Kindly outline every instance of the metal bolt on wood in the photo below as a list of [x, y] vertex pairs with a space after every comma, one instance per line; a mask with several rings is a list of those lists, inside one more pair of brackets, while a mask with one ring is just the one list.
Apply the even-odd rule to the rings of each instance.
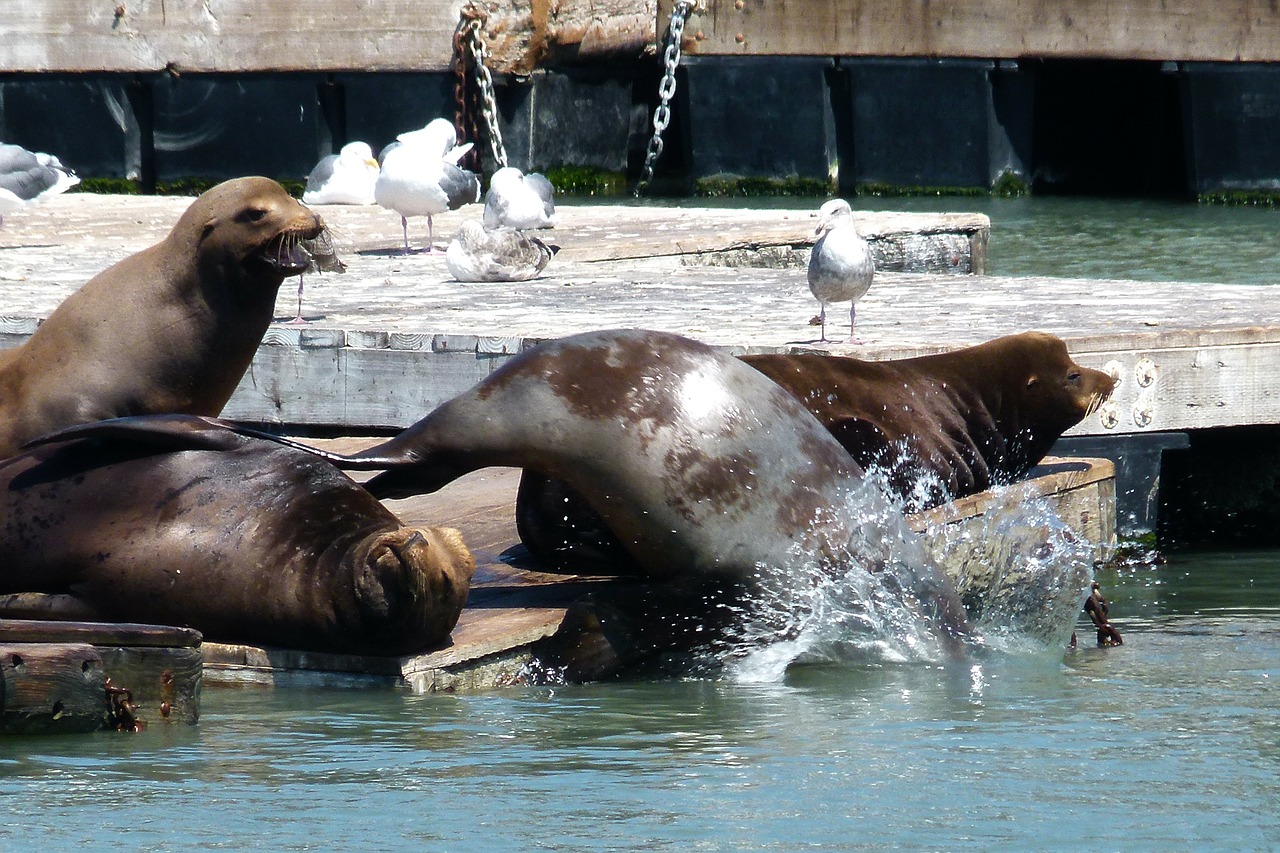
[[653, 129], [640, 179], [635, 187], [634, 196], [639, 197], [652, 180], [655, 168], [664, 146], [662, 135], [669, 125], [671, 113], [670, 102], [676, 91], [676, 71], [680, 62], [682, 35], [687, 19], [696, 4], [690, 0], [676, 0], [670, 19], [664, 54], [665, 72], [658, 89], [660, 102], [654, 113]]

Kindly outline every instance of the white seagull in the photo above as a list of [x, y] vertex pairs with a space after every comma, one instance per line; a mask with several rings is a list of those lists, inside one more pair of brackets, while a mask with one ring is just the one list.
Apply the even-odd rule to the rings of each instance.
[[547, 244], [537, 238], [516, 230], [504, 229], [489, 231], [479, 221], [470, 220], [463, 223], [459, 232], [447, 249], [445, 259], [447, 268], [457, 280], [465, 282], [509, 282], [533, 279], [545, 268], [559, 247]]
[[874, 262], [867, 242], [858, 234], [849, 204], [840, 198], [823, 203], [819, 211], [819, 221], [815, 233], [818, 237], [812, 251], [808, 268], [808, 284], [813, 295], [820, 303], [821, 340], [825, 342], [825, 310], [827, 303], [850, 301], [850, 343], [862, 343], [854, 335], [856, 302], [863, 297], [871, 286], [874, 274]]
[[556, 224], [554, 198], [554, 187], [546, 177], [539, 173], [523, 174], [518, 168], [504, 166], [492, 175], [485, 201], [483, 224], [486, 229], [493, 230], [503, 228], [517, 230], [551, 228]]
[[457, 166], [458, 161], [471, 149], [471, 143], [457, 145], [453, 125], [445, 119], [434, 119], [425, 128], [400, 134], [381, 154], [382, 166], [374, 187], [374, 196], [378, 205], [401, 214], [405, 255], [410, 253], [407, 235], [407, 216], [427, 216], [429, 235], [426, 252], [433, 252], [433, 215], [479, 201], [480, 185], [478, 176]]
[[302, 200], [306, 204], [325, 204], [370, 205], [374, 203], [374, 186], [379, 174], [379, 166], [373, 155], [371, 147], [366, 142], [356, 141], [344, 145], [338, 154], [331, 154], [321, 159], [308, 176]]
[[12, 144], [0, 144], [0, 225], [4, 215], [61, 193], [80, 183], [80, 179], [55, 156], [43, 153], [32, 152], [20, 146]]

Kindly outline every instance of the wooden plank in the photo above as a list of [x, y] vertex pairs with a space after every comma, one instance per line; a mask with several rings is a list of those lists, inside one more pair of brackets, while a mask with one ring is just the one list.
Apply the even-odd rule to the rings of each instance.
[[106, 678], [101, 657], [91, 645], [84, 643], [2, 643], [0, 647], [0, 734], [23, 734], [85, 733], [102, 729], [106, 715]]
[[[643, 327], [686, 335], [734, 351], [824, 351], [876, 359], [897, 358], [949, 350], [1032, 328], [1064, 336], [1082, 364], [1113, 369], [1122, 380], [1107, 410], [1071, 431], [1072, 435], [1103, 435], [1280, 422], [1280, 397], [1267, 391], [1280, 354], [1280, 307], [1269, 287], [1179, 282], [1135, 282], [1037, 277], [960, 276], [882, 272], [858, 309], [859, 334], [865, 346], [819, 345], [808, 320], [817, 311], [802, 269], [693, 265], [741, 246], [746, 257], [771, 246], [800, 258], [813, 236], [816, 210], [730, 210], [586, 205], [562, 207], [562, 225], [546, 236], [565, 247], [540, 279], [519, 284], [454, 282], [439, 255], [402, 257], [387, 250], [399, 243], [399, 219], [378, 208], [323, 207], [349, 267], [344, 275], [307, 276], [303, 313], [315, 320], [303, 329], [274, 326], [224, 414], [265, 423], [332, 425], [348, 430], [403, 428], [491, 373], [510, 353], [548, 338], [601, 328]], [[10, 215], [1, 231], [0, 315], [0, 345], [16, 345], [67, 295], [102, 267], [158, 240], [189, 200], [107, 197], [76, 194]], [[987, 238], [986, 218], [962, 215], [905, 217], [862, 210], [860, 224], [869, 232], [909, 241], [932, 233]], [[449, 233], [476, 209], [437, 216], [437, 232]], [[292, 318], [296, 291], [286, 284], [277, 307], [278, 317]]]
[[[93, 648], [95, 665], [116, 691], [127, 691], [133, 719], [142, 725], [166, 722], [194, 724], [199, 718], [202, 675], [201, 634], [190, 628], [132, 623], [68, 622], [0, 618], [0, 642], [34, 648], [61, 646], [87, 646]], [[100, 690], [98, 696], [100, 724], [106, 694]]]
[[13, 643], [85, 643], [95, 645], [116, 645], [142, 647], [168, 647], [193, 648], [201, 644], [201, 634], [190, 628], [131, 623], [68, 622], [18, 619], [0, 619], [0, 642]]
[[[449, 71], [461, 2], [415, 2], [411, 0], [333, 0], [324, 4], [274, 0], [207, 0], [201, 3], [176, 3], [163, 0], [125, 0], [119, 3], [86, 4], [72, 0], [46, 0], [33, 4], [17, 0], [0, 0], [0, 72], [220, 72]], [[484, 30], [491, 72], [527, 74], [544, 61], [576, 57], [637, 56], [654, 42], [655, 0], [562, 0], [554, 4], [538, 0], [486, 0]]]
[[112, 685], [129, 690], [135, 718], [144, 725], [167, 723], [195, 724], [199, 720], [203, 679], [203, 655], [198, 645], [187, 647], [166, 647], [104, 644], [94, 645], [102, 660], [102, 665]]
[[[1094, 58], [1238, 62], [1272, 62], [1280, 60], [1280, 9], [1260, 0], [1122, 0], [1065, 4], [1051, 0], [947, 0], [907, 4], [896, 0], [700, 0], [685, 30], [684, 51], [694, 55], [752, 56], [767, 55], [1007, 58]], [[661, 0], [660, 29], [665, 32], [674, 0]]]

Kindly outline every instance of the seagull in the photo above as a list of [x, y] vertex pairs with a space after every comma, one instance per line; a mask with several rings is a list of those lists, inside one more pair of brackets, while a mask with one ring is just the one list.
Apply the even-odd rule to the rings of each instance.
[[858, 234], [849, 204], [841, 199], [834, 199], [823, 204], [819, 211], [819, 221], [815, 233], [817, 237], [808, 265], [808, 282], [810, 290], [821, 306], [819, 320], [822, 327], [820, 340], [825, 342], [825, 310], [827, 303], [850, 301], [851, 343], [861, 343], [854, 335], [855, 311], [857, 301], [869, 290], [873, 280], [874, 266], [868, 243]]
[[343, 146], [338, 154], [331, 154], [321, 159], [308, 176], [302, 200], [306, 204], [329, 204], [370, 205], [374, 203], [374, 185], [379, 174], [379, 166], [373, 155], [371, 147], [366, 142], [356, 141]]
[[457, 280], [465, 282], [525, 281], [537, 277], [560, 247], [547, 244], [537, 238], [515, 230], [487, 230], [480, 221], [469, 220], [464, 222], [458, 234], [447, 248], [445, 259], [447, 268]]
[[546, 177], [539, 173], [523, 174], [519, 169], [512, 167], [503, 167], [493, 174], [485, 201], [483, 224], [486, 229], [492, 230], [504, 228], [517, 230], [551, 228], [556, 224], [555, 206], [553, 201], [554, 187]]
[[32, 152], [20, 146], [12, 144], [0, 144], [0, 225], [4, 215], [61, 193], [80, 183], [80, 179], [55, 156], [43, 153]]
[[374, 198], [379, 205], [400, 214], [404, 238], [404, 254], [410, 254], [407, 232], [407, 216], [424, 216], [428, 218], [429, 236], [426, 252], [433, 252], [433, 215], [480, 201], [480, 185], [478, 176], [457, 166], [457, 162], [471, 149], [471, 143], [457, 145], [455, 132], [451, 123], [444, 119], [435, 119], [422, 129], [403, 133], [381, 153], [382, 166], [374, 187]]

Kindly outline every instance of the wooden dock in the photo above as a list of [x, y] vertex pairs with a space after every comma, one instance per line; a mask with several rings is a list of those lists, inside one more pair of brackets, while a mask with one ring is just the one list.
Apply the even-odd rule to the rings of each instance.
[[[882, 359], [946, 350], [1033, 328], [1063, 336], [1081, 364], [1112, 371], [1120, 380], [1112, 402], [1068, 434], [1108, 436], [1280, 422], [1280, 397], [1267, 390], [1280, 362], [1280, 304], [1267, 287], [1188, 283], [1158, 283], [954, 274], [983, 269], [989, 224], [984, 216], [965, 214], [919, 215], [858, 211], [859, 220], [884, 252], [897, 251], [906, 269], [942, 264], [951, 273], [882, 271], [857, 312], [863, 346], [819, 345], [809, 320], [817, 311], [801, 266], [816, 220], [816, 203], [791, 210], [724, 210], [692, 207], [561, 205], [562, 224], [544, 237], [564, 247], [540, 279], [516, 284], [462, 284], [451, 279], [440, 255], [399, 255], [399, 217], [379, 208], [321, 207], [349, 267], [345, 274], [307, 275], [303, 297], [304, 326], [274, 325], [225, 414], [249, 421], [330, 429], [347, 434], [402, 428], [481, 379], [510, 355], [541, 340], [593, 329], [636, 326], [684, 334], [736, 352], [815, 350]], [[0, 235], [0, 347], [19, 344], [67, 294], [107, 265], [161, 238], [189, 200], [74, 194], [8, 217]], [[443, 241], [478, 206], [437, 217], [437, 232]], [[283, 322], [296, 312], [296, 290], [287, 282], [280, 294], [276, 314]], [[414, 222], [413, 236], [421, 242], [425, 223]]]
[[[490, 468], [468, 475], [434, 494], [386, 503], [408, 525], [453, 525], [461, 530], [478, 563], [469, 601], [447, 646], [423, 654], [391, 659], [333, 655], [206, 642], [203, 646], [205, 679], [210, 684], [243, 683], [264, 685], [403, 686], [416, 692], [480, 690], [527, 682], [544, 674], [573, 681], [605, 678], [643, 659], [642, 638], [647, 627], [629, 610], [629, 603], [645, 596], [646, 582], [632, 578], [586, 577], [545, 572], [532, 564], [518, 540], [513, 513], [519, 469]], [[965, 599], [996, 607], [1028, 581], [1022, 556], [1034, 554], [1051, 539], [1045, 525], [1021, 525], [1017, 535], [994, 537], [984, 535], [990, 512], [1040, 499], [1083, 541], [1091, 543], [1095, 560], [1108, 558], [1115, 546], [1114, 467], [1106, 459], [1047, 460], [1029, 480], [1006, 489], [978, 494], [909, 518], [913, 529], [922, 534], [930, 553], [955, 581]], [[359, 442], [317, 442], [349, 451]]]
[[153, 724], [197, 722], [199, 716], [203, 668], [199, 633], [186, 628], [120, 623], [51, 622], [34, 620], [0, 619], [0, 734], [37, 734], [80, 733], [111, 729], [136, 731]]

